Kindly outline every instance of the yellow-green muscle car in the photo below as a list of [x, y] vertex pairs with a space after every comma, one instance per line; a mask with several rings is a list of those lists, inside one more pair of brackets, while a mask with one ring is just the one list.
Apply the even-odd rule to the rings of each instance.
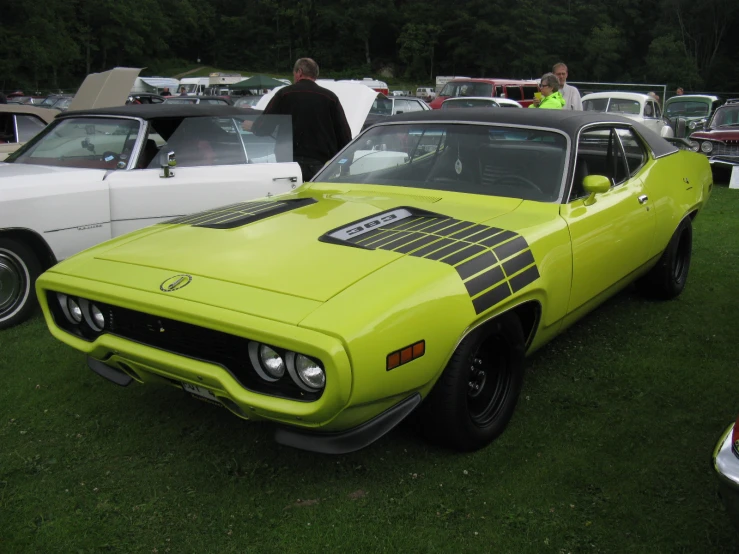
[[312, 180], [289, 194], [229, 206], [168, 221], [104, 243], [54, 266], [38, 280], [37, 289], [48, 325], [55, 337], [87, 354], [90, 368], [121, 386], [135, 382], [167, 384], [224, 406], [241, 418], [276, 422], [279, 443], [321, 452], [348, 452], [369, 445], [418, 408], [421, 425], [430, 438], [460, 450], [480, 449], [500, 434], [511, 419], [522, 385], [524, 358], [632, 281], [647, 295], [669, 300], [685, 287], [691, 257], [692, 221], [707, 200], [713, 181], [706, 157], [679, 149], [632, 120], [608, 114], [471, 109], [406, 114], [366, 130], [341, 152]]

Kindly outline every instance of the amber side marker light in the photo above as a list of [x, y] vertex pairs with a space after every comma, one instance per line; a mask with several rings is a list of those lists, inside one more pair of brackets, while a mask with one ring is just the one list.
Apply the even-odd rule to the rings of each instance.
[[388, 371], [421, 357], [425, 352], [425, 341], [423, 340], [391, 353], [387, 357], [386, 370]]

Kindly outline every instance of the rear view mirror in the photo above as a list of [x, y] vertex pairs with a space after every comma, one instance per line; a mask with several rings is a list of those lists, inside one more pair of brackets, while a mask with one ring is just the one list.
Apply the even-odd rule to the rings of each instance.
[[601, 175], [588, 175], [583, 180], [583, 188], [590, 196], [585, 201], [585, 205], [592, 205], [595, 201], [595, 195], [598, 194], [607, 192], [611, 187], [611, 182], [608, 177]]

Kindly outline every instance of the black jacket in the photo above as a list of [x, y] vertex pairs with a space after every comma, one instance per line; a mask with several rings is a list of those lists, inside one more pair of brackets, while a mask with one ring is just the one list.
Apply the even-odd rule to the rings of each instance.
[[[343, 109], [336, 95], [331, 91], [320, 86], [311, 80], [301, 79], [296, 83], [278, 90], [263, 112], [265, 114], [290, 115], [292, 119], [293, 156], [296, 161], [303, 159], [312, 160], [323, 164], [331, 158], [352, 139], [351, 131]], [[256, 120], [253, 130], [257, 135], [273, 134], [274, 128], [267, 119]]]

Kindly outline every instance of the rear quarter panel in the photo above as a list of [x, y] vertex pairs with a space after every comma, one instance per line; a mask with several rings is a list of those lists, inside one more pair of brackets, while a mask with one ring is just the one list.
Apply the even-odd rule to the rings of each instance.
[[678, 225], [685, 217], [698, 211], [703, 207], [709, 198], [713, 182], [710, 165], [706, 157], [698, 153], [681, 150], [677, 152], [652, 161], [648, 164], [643, 174], [644, 185], [652, 201], [656, 214], [655, 246], [660, 253], [665, 248]]

